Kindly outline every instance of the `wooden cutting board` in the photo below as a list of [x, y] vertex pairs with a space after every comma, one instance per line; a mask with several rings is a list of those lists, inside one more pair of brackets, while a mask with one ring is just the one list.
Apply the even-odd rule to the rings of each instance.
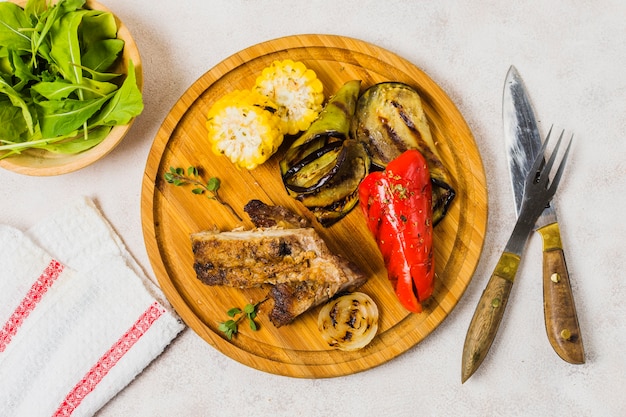
[[[167, 116], [156, 136], [147, 161], [142, 189], [142, 223], [147, 251], [155, 273], [164, 293], [185, 322], [201, 337], [217, 349], [235, 360], [259, 370], [282, 375], [307, 378], [331, 377], [356, 373], [384, 363], [413, 347], [431, 333], [448, 315], [459, 301], [472, 277], [482, 250], [487, 218], [487, 196], [485, 176], [480, 156], [471, 132], [462, 116], [444, 91], [416, 66], [384, 49], [355, 39], [325, 35], [288, 36], [256, 45], [235, 54], [208, 71], [186, 91]], [[382, 259], [358, 208], [330, 228], [322, 228], [300, 204], [286, 194], [279, 174], [278, 161], [288, 145], [284, 144], [276, 155], [263, 165], [251, 171], [238, 169], [225, 157], [212, 155], [206, 140], [206, 113], [215, 100], [234, 89], [251, 88], [260, 72], [273, 61], [287, 58], [301, 61], [316, 72], [324, 85], [326, 96], [332, 95], [346, 80], [361, 79], [363, 88], [382, 81], [400, 81], [413, 86], [420, 94], [443, 160], [454, 179], [457, 196], [446, 218], [435, 228], [436, 289], [421, 315], [408, 313], [398, 302], [388, 281]], [[277, 329], [269, 321], [266, 310], [261, 306], [259, 317], [260, 329], [255, 332], [241, 324], [239, 334], [230, 342], [217, 328], [219, 322], [227, 320], [226, 310], [263, 299], [268, 289], [242, 290], [204, 285], [195, 278], [189, 234], [208, 229], [228, 230], [240, 226], [253, 227], [242, 208], [251, 199], [259, 199], [269, 204], [283, 205], [310, 219], [331, 250], [355, 262], [371, 278], [360, 290], [370, 295], [378, 305], [380, 313], [379, 333], [370, 345], [356, 352], [347, 352], [331, 349], [322, 341], [317, 329], [317, 308], [306, 313], [290, 325]], [[192, 194], [190, 187], [176, 187], [164, 181], [163, 175], [171, 167], [198, 166], [203, 171], [205, 179], [217, 175], [221, 180], [220, 196], [232, 205], [244, 221], [240, 222], [220, 204], [203, 196]]]

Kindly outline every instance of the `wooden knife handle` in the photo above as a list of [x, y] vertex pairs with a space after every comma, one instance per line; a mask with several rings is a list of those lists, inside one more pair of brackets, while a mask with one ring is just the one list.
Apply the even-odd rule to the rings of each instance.
[[487, 354], [495, 337], [504, 312], [520, 261], [520, 256], [505, 251], [501, 256], [481, 296], [468, 329], [464, 345], [462, 360], [462, 382], [466, 381], [478, 368]]
[[585, 363], [584, 349], [568, 272], [563, 250], [558, 223], [553, 223], [537, 230], [543, 238], [543, 279], [544, 311], [546, 331], [550, 343], [558, 355], [567, 362], [574, 364], [581, 364]]

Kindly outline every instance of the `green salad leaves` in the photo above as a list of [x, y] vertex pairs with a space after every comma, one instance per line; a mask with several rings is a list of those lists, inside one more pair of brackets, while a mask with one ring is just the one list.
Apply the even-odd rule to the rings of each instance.
[[107, 12], [85, 9], [85, 0], [60, 0], [51, 7], [47, 0], [29, 0], [24, 8], [10, 2], [0, 2], [0, 159], [30, 148], [39, 148], [58, 153], [78, 153], [93, 147], [102, 141], [114, 126], [127, 124], [143, 111], [142, 95], [137, 83], [134, 64], [130, 60], [126, 75], [111, 72], [122, 55], [124, 41], [116, 37], [118, 29], [114, 16]]

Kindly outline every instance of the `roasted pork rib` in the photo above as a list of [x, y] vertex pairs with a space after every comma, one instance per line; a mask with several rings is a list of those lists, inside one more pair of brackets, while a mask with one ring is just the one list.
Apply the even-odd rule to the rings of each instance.
[[[194, 266], [198, 279], [208, 285], [222, 285], [240, 288], [258, 287], [267, 284], [272, 285], [269, 296], [273, 305], [269, 317], [273, 324], [277, 327], [290, 323], [300, 314], [326, 301], [337, 293], [354, 290], [365, 282], [366, 278], [356, 267], [346, 260], [331, 253], [324, 242], [312, 227], [303, 227], [298, 217], [291, 217], [281, 223], [279, 214], [279, 223], [291, 228], [273, 227], [260, 227], [250, 230], [237, 230], [225, 232], [207, 231], [191, 234], [192, 248], [194, 255]], [[273, 217], [284, 210], [267, 209], [274, 206], [264, 206], [262, 202], [259, 207], [263, 213], [271, 213]], [[258, 214], [248, 212], [253, 220]], [[268, 216], [262, 216], [266, 221]]]

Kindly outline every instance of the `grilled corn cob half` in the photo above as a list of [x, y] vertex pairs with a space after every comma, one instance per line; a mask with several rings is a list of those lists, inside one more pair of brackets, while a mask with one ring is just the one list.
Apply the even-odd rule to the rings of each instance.
[[307, 129], [316, 118], [322, 109], [322, 104], [324, 100], [323, 85], [313, 70], [309, 69], [301, 62], [287, 59], [282, 61], [275, 61], [263, 70], [260, 76], [256, 78], [255, 90], [264, 95], [278, 105], [277, 113], [280, 117], [283, 133], [292, 135]]
[[235, 90], [218, 99], [209, 110], [207, 117], [208, 138], [213, 152], [217, 154], [223, 154], [239, 167], [247, 169], [253, 169], [267, 160], [276, 152], [283, 140], [280, 117], [276, 114], [277, 106], [269, 98], [254, 90]]

